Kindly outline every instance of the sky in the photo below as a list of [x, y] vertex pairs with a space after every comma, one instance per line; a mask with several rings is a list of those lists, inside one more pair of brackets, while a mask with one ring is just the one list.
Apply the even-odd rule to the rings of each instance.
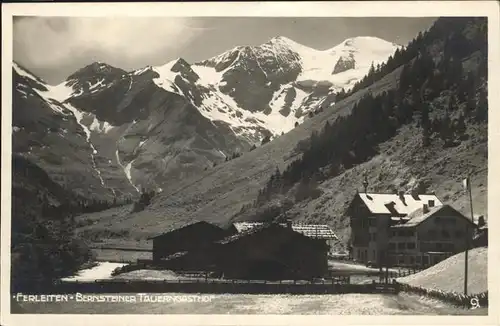
[[329, 49], [348, 38], [358, 36], [375, 36], [404, 46], [421, 31], [428, 29], [436, 19], [432, 17], [412, 18], [404, 17], [218, 17], [33, 17], [15, 17], [13, 33], [13, 56], [14, 60], [50, 84], [59, 84], [75, 71], [95, 61], [103, 62], [129, 71], [151, 65], [161, 65], [177, 58], [182, 58], [191, 63], [207, 59], [240, 45], [259, 45], [276, 36], [285, 36], [301, 44], [320, 50]]

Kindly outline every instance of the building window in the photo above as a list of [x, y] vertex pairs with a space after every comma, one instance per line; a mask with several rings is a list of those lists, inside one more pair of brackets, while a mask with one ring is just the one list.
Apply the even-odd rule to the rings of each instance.
[[370, 234], [372, 235], [372, 241], [376, 241], [377, 239], [377, 234], [375, 233]]
[[389, 249], [394, 250], [396, 247], [395, 243], [389, 243]]
[[398, 249], [405, 249], [405, 243], [401, 243], [403, 242], [399, 243], [398, 244]]
[[415, 249], [415, 243], [407, 243], [407, 248], [410, 249]]
[[415, 257], [414, 256], [410, 256], [410, 263], [411, 265], [415, 264]]
[[421, 264], [421, 256], [416, 256], [416, 262], [417, 264]]

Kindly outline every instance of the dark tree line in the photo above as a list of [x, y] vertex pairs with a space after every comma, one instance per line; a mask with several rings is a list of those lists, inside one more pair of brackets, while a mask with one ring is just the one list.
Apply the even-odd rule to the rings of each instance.
[[[235, 152], [229, 156], [226, 156], [225, 160], [226, 162], [237, 158], [242, 156], [242, 153], [236, 152]], [[254, 144], [253, 147], [248, 151], [251, 151], [255, 149], [256, 148]]]
[[[339, 101], [353, 94], [359, 90], [367, 87], [399, 67], [406, 64], [426, 51], [427, 45], [444, 40], [445, 43], [443, 52], [450, 57], [464, 58], [476, 51], [480, 51], [487, 57], [487, 22], [485, 18], [454, 17], [452, 18], [439, 18], [429, 30], [423, 33], [421, 32], [405, 47], [396, 50], [394, 54], [390, 56], [386, 62], [376, 66], [372, 64], [367, 75], [355, 84], [351, 90], [347, 92], [342, 90], [336, 94], [336, 101]], [[476, 33], [473, 37], [466, 38], [467, 33]]]
[[[289, 191], [295, 184], [300, 183], [297, 192], [306, 190], [314, 192], [315, 184], [319, 180], [338, 175], [344, 171], [368, 160], [377, 154], [379, 144], [392, 138], [401, 126], [415, 123], [421, 130], [421, 146], [429, 146], [433, 140], [441, 139], [445, 147], [454, 146], [467, 137], [466, 132], [468, 125], [487, 121], [486, 53], [487, 45], [483, 20], [475, 18], [447, 18], [438, 20], [428, 32], [419, 34], [406, 48], [399, 50], [384, 64], [370, 70], [369, 74], [354, 87], [346, 96], [373, 83], [384, 75], [402, 65], [398, 88], [374, 96], [370, 93], [365, 94], [353, 107], [350, 115], [340, 117], [332, 123], [327, 121], [321, 132], [313, 132], [307, 142], [299, 144], [299, 149], [303, 154], [301, 158], [293, 162], [282, 172], [276, 170], [258, 196], [254, 205], [258, 206], [267, 201], [275, 194]], [[478, 56], [479, 62], [476, 68], [464, 73], [463, 61], [475, 52]], [[443, 45], [441, 54], [434, 53], [437, 40]], [[300, 200], [304, 195], [296, 195], [296, 200]]]
[[[12, 160], [13, 173], [12, 182], [11, 252], [11, 290], [15, 292], [44, 290], [55, 280], [70, 275], [92, 260], [92, 253], [85, 243], [73, 235], [75, 227], [74, 214], [70, 208], [75, 205], [78, 197], [71, 192], [52, 181], [48, 175], [39, 167], [25, 158], [14, 154]], [[62, 208], [58, 209], [50, 206], [49, 202], [56, 206], [58, 202]]]
[[141, 188], [141, 193], [139, 199], [135, 202], [134, 203], [132, 210], [132, 212], [138, 212], [143, 210], [152, 203], [151, 202], [151, 201], [154, 196], [156, 196], [156, 192], [153, 190], [149, 190], [149, 191], [144, 188]]
[[112, 201], [102, 199], [77, 197], [72, 202], [64, 202], [56, 205], [52, 204], [46, 195], [41, 198], [42, 211], [42, 215], [45, 216], [61, 217], [103, 211], [112, 208], [127, 205], [132, 203], [133, 199], [130, 197], [118, 201], [115, 197]]

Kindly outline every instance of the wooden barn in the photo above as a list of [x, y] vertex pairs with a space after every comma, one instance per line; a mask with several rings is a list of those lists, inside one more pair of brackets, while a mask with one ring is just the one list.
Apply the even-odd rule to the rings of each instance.
[[148, 238], [153, 240], [153, 261], [168, 260], [185, 256], [186, 254], [181, 255], [181, 253], [189, 252], [191, 257], [195, 252], [199, 252], [203, 248], [207, 247], [214, 243], [215, 241], [220, 240], [234, 233], [231, 229], [227, 230], [213, 224], [203, 221], [200, 221], [191, 223], [154, 237]]
[[213, 249], [216, 257], [218, 271], [226, 278], [235, 279], [264, 279], [268, 280], [287, 279], [308, 279], [324, 276], [328, 268], [327, 260], [328, 246], [324, 239], [314, 239], [295, 231], [288, 225], [270, 223], [260, 225], [218, 241]]
[[[290, 226], [293, 230], [306, 236], [310, 238], [322, 239], [326, 241], [330, 249], [330, 251], [334, 251], [335, 245], [339, 243], [339, 239], [329, 225], [323, 224], [313, 224], [293, 223], [290, 220], [285, 223], [280, 223], [281, 226]], [[232, 226], [236, 232], [244, 232], [253, 228], [257, 227], [262, 226], [263, 222], [235, 222]]]

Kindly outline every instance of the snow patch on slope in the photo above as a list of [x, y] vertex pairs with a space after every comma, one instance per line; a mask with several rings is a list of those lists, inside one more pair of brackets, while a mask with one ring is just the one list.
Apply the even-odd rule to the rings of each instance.
[[[86, 135], [86, 140], [92, 150], [91, 155], [92, 167], [96, 172], [100, 181], [102, 186], [106, 189], [105, 183], [102, 177], [101, 172], [97, 167], [95, 159], [95, 156], [98, 152], [95, 147], [91, 141], [91, 131], [82, 121], [84, 113], [80, 111], [69, 103], [65, 103], [65, 107], [73, 113], [77, 122], [81, 127], [84, 131]], [[112, 192], [115, 193], [114, 189], [111, 189]]]
[[94, 114], [94, 118], [90, 126], [89, 127], [90, 130], [102, 133], [107, 133], [115, 127], [106, 121], [102, 121], [98, 120], [96, 116]]
[[[286, 117], [280, 113], [281, 107], [277, 106], [273, 107], [271, 113], [267, 115], [262, 112], [250, 112], [239, 107], [232, 97], [217, 90], [212, 89], [212, 92], [203, 95], [203, 101], [199, 112], [211, 121], [223, 121], [229, 125], [235, 134], [251, 139], [259, 129], [267, 129], [275, 136], [293, 129], [297, 121], [301, 122], [303, 118], [299, 119], [290, 116]], [[306, 93], [301, 91], [292, 105], [294, 112], [300, 106], [300, 102], [305, 98]]]
[[127, 164], [127, 166], [123, 166], [122, 162], [120, 160], [119, 155], [119, 151], [117, 150], [116, 149], [115, 153], [117, 164], [123, 169], [124, 173], [129, 181], [129, 182], [139, 194], [140, 192], [139, 188], [133, 183], [133, 182], [131, 174], [131, 169], [133, 161]]
[[191, 68], [200, 78], [199, 83], [205, 85], [215, 85], [220, 83], [223, 75], [228, 69], [222, 70], [224, 71], [217, 72], [215, 68], [211, 67], [204, 66], [198, 65], [192, 65]]
[[[48, 91], [44, 93], [44, 97], [50, 98], [62, 103], [72, 96], [76, 95], [71, 87], [67, 85], [67, 82], [64, 82], [54, 86], [50, 85], [45, 85], [48, 89]], [[82, 93], [78, 94], [79, 95]]]
[[183, 95], [175, 83], [175, 78], [181, 74], [171, 71], [172, 68], [178, 60], [178, 59], [170, 62], [162, 66], [152, 68], [152, 70], [158, 73], [159, 77], [153, 79], [154, 83], [158, 86], [170, 92], [172, 92], [182, 96]]

